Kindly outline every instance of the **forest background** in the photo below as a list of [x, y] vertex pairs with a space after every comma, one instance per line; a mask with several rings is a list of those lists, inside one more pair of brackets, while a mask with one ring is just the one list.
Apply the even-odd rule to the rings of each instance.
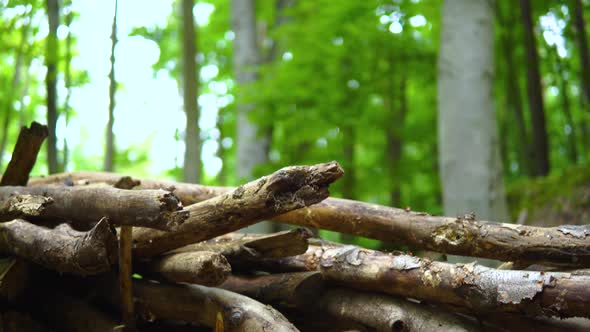
[[[479, 218], [498, 221], [556, 223], [577, 223], [590, 213], [590, 148], [590, 61], [585, 17], [590, 17], [590, 2], [581, 0], [554, 1], [392, 0], [338, 1], [318, 0], [146, 1], [0, 0], [0, 170], [7, 164], [20, 127], [34, 120], [48, 124], [51, 133], [32, 175], [79, 170], [104, 170], [140, 177], [162, 178], [213, 185], [236, 185], [288, 165], [339, 160], [347, 175], [332, 188], [333, 196], [453, 216], [474, 212]], [[341, 240], [375, 248], [377, 241], [347, 237]], [[338, 235], [322, 230], [322, 236], [334, 240]], [[255, 230], [270, 231], [273, 226], [261, 225]]]

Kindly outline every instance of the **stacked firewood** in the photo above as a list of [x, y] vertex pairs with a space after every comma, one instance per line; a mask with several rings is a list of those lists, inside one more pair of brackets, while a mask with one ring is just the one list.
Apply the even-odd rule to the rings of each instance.
[[[478, 221], [474, 215], [442, 217], [355, 201], [329, 198], [328, 186], [344, 174], [337, 162], [306, 166], [291, 166], [236, 188], [217, 187], [141, 179], [104, 172], [75, 172], [28, 179], [47, 129], [35, 123], [21, 131], [13, 156], [0, 182], [0, 249], [5, 256], [0, 273], [1, 331], [349, 331], [528, 331], [589, 330], [590, 302], [590, 256], [590, 226], [564, 226], [548, 228]], [[495, 259], [506, 263], [495, 269], [472, 263], [455, 264], [418, 257], [410, 253], [377, 251], [317, 239], [309, 229], [324, 229], [381, 240], [396, 245], [446, 254]], [[235, 232], [265, 219], [304, 227], [272, 234], [244, 234]]]

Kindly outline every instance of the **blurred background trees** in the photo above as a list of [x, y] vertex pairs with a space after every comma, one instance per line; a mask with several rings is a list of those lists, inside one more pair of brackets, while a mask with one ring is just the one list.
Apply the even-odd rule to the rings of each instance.
[[[127, 1], [99, 3], [76, 0], [0, 0], [0, 165], [7, 162], [19, 126], [34, 119], [47, 122], [51, 131], [47, 150], [33, 172], [38, 175], [65, 170], [112, 170], [122, 173], [222, 185], [234, 185], [286, 165], [338, 160], [346, 169], [346, 177], [334, 186], [332, 195], [441, 214], [463, 214], [473, 211], [479, 216], [494, 219], [535, 219], [529, 204], [548, 204], [555, 195], [580, 198], [560, 202], [564, 212], [577, 204], [588, 207], [588, 189], [577, 188], [590, 180], [588, 165], [590, 157], [590, 66], [586, 20], [590, 15], [590, 2], [582, 0], [552, 1], [496, 1], [372, 0], [363, 1], [293, 0], [258, 1], [214, 0]], [[506, 216], [504, 188], [505, 184], [510, 216]]]

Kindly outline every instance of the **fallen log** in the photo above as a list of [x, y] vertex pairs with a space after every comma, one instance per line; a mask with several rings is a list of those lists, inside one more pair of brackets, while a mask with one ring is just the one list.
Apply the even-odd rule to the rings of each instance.
[[[586, 225], [579, 226], [565, 225], [554, 227], [541, 227], [481, 221], [476, 220], [474, 215], [455, 217], [432, 216], [426, 213], [343, 199], [329, 198], [320, 203], [271, 218], [275, 221], [362, 236], [410, 247], [457, 255], [495, 259], [503, 261], [511, 261], [529, 265], [537, 263], [555, 266], [590, 267], [590, 226]], [[193, 184], [139, 180], [142, 188], [176, 188], [174, 192], [185, 205], [190, 205], [233, 189], [224, 187], [210, 187]], [[96, 183], [100, 180], [114, 183], [122, 177], [111, 173], [102, 173], [74, 172], [29, 180], [31, 185], [37, 185], [62, 182], [66, 179], [94, 178]]]
[[208, 286], [215, 286], [221, 284], [229, 275], [231, 271], [231, 266], [223, 255], [209, 251], [196, 251], [194, 252], [188, 252], [169, 254], [162, 256], [155, 257], [148, 261], [140, 263], [138, 270], [142, 275], [153, 276], [160, 276], [169, 281], [174, 282], [184, 282], [198, 284]]
[[185, 210], [190, 212], [189, 218], [181, 225], [171, 232], [165, 232], [147, 229], [135, 228], [133, 233], [134, 241], [134, 255], [141, 257], [149, 257], [196, 242], [207, 240], [220, 235], [228, 233], [286, 212], [313, 204], [325, 199], [329, 195], [328, 186], [343, 175], [343, 170], [337, 162], [331, 162], [312, 166], [296, 166], [286, 167], [274, 173], [243, 185], [230, 192], [187, 207]]
[[329, 289], [324, 292], [322, 279], [320, 272], [296, 272], [249, 277], [237, 276], [230, 276], [220, 287], [247, 296], [268, 304], [295, 307], [304, 313], [315, 312], [326, 313], [340, 320], [353, 321], [378, 331], [405, 331], [414, 332], [421, 331], [425, 332], [436, 331], [478, 331], [477, 326], [458, 317], [440, 310], [382, 294], [366, 293], [343, 289]]
[[[225, 332], [256, 331], [298, 331], [285, 317], [274, 309], [249, 298], [226, 290], [198, 285], [178, 284], [164, 284], [140, 280], [134, 280], [134, 293], [136, 304], [136, 311], [144, 320], [151, 321], [156, 319], [185, 321], [207, 326]], [[93, 283], [99, 291], [95, 294], [115, 305], [119, 304], [116, 283], [113, 278], [103, 278]]]
[[22, 187], [6, 186], [0, 188], [0, 220], [9, 220], [15, 218], [26, 218], [31, 217], [76, 222], [86, 226], [104, 217], [120, 225], [140, 226], [166, 230], [170, 230], [183, 222], [188, 218], [188, 212], [181, 211], [182, 205], [174, 195], [162, 190], [149, 190], [139, 191], [119, 189], [107, 187]]
[[359, 289], [384, 292], [395, 295], [466, 308], [474, 312], [502, 312], [523, 313], [530, 316], [583, 317], [590, 317], [590, 293], [586, 287], [590, 282], [590, 275], [584, 272], [547, 272], [491, 269], [474, 263], [466, 264], [452, 264], [432, 261], [408, 255], [386, 253], [313, 239], [306, 254], [290, 257], [258, 260], [250, 269], [277, 272], [321, 270], [325, 279], [333, 283]]
[[268, 304], [279, 305], [304, 308], [315, 303], [323, 291], [323, 279], [319, 272], [316, 271], [312, 272], [306, 272], [275, 274], [248, 277], [232, 275], [222, 284], [218, 287], [244, 295]]
[[503, 270], [493, 269], [474, 264], [453, 264], [431, 261], [407, 255], [393, 255], [351, 246], [325, 250], [320, 259], [320, 268], [324, 277], [335, 283], [359, 289], [379, 291], [401, 296], [465, 307], [477, 312], [492, 312], [496, 311], [524, 313], [530, 316], [585, 317], [590, 317], [590, 293], [587, 286], [590, 282], [590, 276], [570, 273]]
[[96, 274], [110, 270], [117, 257], [117, 240], [114, 230], [105, 219], [98, 222], [90, 231], [84, 232], [75, 231], [65, 224], [55, 229], [50, 229], [32, 224], [20, 219], [16, 219], [8, 222], [0, 223], [0, 253], [14, 255], [20, 257], [56, 271], [85, 275]]
[[237, 233], [229, 233], [219, 237], [214, 238], [208, 241], [193, 244], [173, 250], [172, 253], [203, 251], [209, 251], [216, 252], [223, 255], [230, 263], [234, 269], [248, 266], [260, 259], [286, 257], [298, 255], [306, 252], [308, 245], [307, 239], [311, 237], [312, 233], [306, 229], [301, 228], [293, 230], [285, 231], [276, 233], [260, 235]]

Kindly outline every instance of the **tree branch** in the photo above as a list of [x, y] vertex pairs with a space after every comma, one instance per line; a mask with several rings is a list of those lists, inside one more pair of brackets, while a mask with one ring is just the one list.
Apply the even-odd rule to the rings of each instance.
[[146, 229], [134, 229], [134, 254], [141, 257], [148, 257], [193, 243], [209, 239], [250, 225], [286, 212], [316, 203], [324, 199], [329, 195], [328, 185], [343, 175], [343, 171], [336, 161], [312, 166], [296, 166], [286, 167], [272, 174], [241, 186], [230, 192], [187, 207], [186, 211], [190, 212], [189, 219], [172, 232], [165, 232]]
[[17, 185], [25, 185], [28, 180], [30, 171], [31, 171], [36, 161], [38, 152], [39, 151], [44, 140], [48, 135], [48, 129], [46, 125], [41, 125], [34, 121], [29, 128], [25, 127], [22, 127], [13, 152], [12, 157], [0, 181], [0, 186]]
[[88, 232], [80, 232], [72, 230], [66, 223], [54, 229], [49, 229], [18, 219], [8, 222], [0, 223], [0, 253], [18, 256], [44, 266], [49, 269], [82, 275], [96, 274], [110, 270], [117, 257], [117, 241], [115, 232], [104, 219], [100, 221]]
[[8, 186], [0, 188], [0, 218], [6, 220], [18, 217], [39, 217], [47, 219], [77, 222], [86, 226], [106, 216], [111, 221], [121, 225], [141, 226], [167, 230], [174, 228], [183, 222], [188, 216], [188, 212], [182, 210], [182, 205], [174, 195], [162, 190], [146, 190], [140, 191], [119, 189], [107, 187], [78, 187], [74, 188], [60, 187], [17, 187]]

